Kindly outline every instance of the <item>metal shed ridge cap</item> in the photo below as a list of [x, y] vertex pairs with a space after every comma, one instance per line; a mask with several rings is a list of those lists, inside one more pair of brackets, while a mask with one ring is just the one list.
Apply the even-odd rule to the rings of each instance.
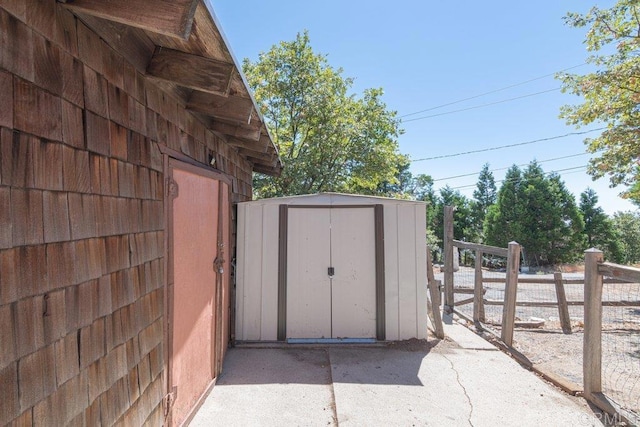
[[427, 202], [422, 201], [387, 197], [371, 195], [355, 194], [332, 192], [320, 192], [310, 194], [286, 196], [259, 199], [238, 203], [240, 204], [257, 203], [261, 202], [266, 203], [271, 203], [284, 202], [289, 200], [300, 201], [313, 198], [326, 197], [332, 202], [356, 198], [364, 201], [369, 200], [376, 200], [382, 203], [388, 202], [408, 204], [426, 204]]
[[142, 74], [185, 105], [187, 110], [217, 136], [236, 149], [239, 155], [251, 163], [254, 172], [277, 176], [281, 173], [283, 165], [276, 147], [240, 67], [234, 56], [215, 16], [211, 2], [207, 0], [175, 0], [170, 2], [158, 0], [58, 0], [135, 67]]

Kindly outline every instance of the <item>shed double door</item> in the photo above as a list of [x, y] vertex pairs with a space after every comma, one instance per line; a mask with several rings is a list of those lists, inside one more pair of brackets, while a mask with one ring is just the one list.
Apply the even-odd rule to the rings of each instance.
[[373, 208], [296, 208], [290, 206], [288, 216], [287, 257], [287, 338], [307, 338], [312, 339], [335, 338], [376, 338], [376, 317], [375, 216]]

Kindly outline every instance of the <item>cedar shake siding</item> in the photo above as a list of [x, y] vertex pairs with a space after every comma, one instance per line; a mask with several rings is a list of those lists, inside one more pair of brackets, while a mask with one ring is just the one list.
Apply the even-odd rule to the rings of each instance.
[[[216, 25], [206, 19], [206, 4], [192, 1], [195, 18], [182, 39], [127, 25], [124, 20], [108, 20], [53, 0], [2, 0], [0, 8], [0, 425], [161, 425], [166, 422], [163, 401], [166, 395], [166, 268], [165, 164], [169, 155], [207, 168], [213, 162], [217, 171], [230, 179], [233, 203], [252, 199], [252, 171], [278, 174], [281, 165], [261, 118], [254, 110], [245, 132], [253, 131], [252, 142], [235, 136], [242, 131], [231, 114], [218, 121], [215, 112], [204, 113], [186, 105], [207, 98], [208, 92], [195, 98], [193, 86], [162, 75], [162, 57], [153, 55], [161, 44], [191, 52], [215, 36]], [[231, 76], [225, 87], [215, 87], [233, 101], [233, 93], [252, 101], [236, 67], [219, 64], [220, 71]], [[157, 59], [156, 70], [157, 77], [145, 71], [152, 57]], [[230, 58], [223, 40], [214, 47]], [[211, 56], [203, 47], [202, 57]]]

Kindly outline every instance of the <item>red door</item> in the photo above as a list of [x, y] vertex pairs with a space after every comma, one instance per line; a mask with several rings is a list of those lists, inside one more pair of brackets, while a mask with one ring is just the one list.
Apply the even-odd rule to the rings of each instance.
[[169, 220], [171, 226], [169, 247], [170, 251], [169, 292], [169, 390], [172, 394], [171, 424], [180, 425], [189, 420], [192, 414], [220, 371], [228, 334], [229, 220], [229, 204], [228, 185], [212, 172], [176, 162], [170, 162], [170, 171], [172, 177]]

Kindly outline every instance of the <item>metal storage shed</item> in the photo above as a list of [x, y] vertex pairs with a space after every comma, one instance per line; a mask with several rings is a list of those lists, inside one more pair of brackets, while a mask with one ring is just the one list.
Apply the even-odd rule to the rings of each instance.
[[238, 204], [238, 235], [236, 285], [236, 314], [235, 337], [237, 341], [357, 341], [423, 339], [427, 334], [427, 307], [425, 203], [413, 201], [332, 193], [265, 199]]

